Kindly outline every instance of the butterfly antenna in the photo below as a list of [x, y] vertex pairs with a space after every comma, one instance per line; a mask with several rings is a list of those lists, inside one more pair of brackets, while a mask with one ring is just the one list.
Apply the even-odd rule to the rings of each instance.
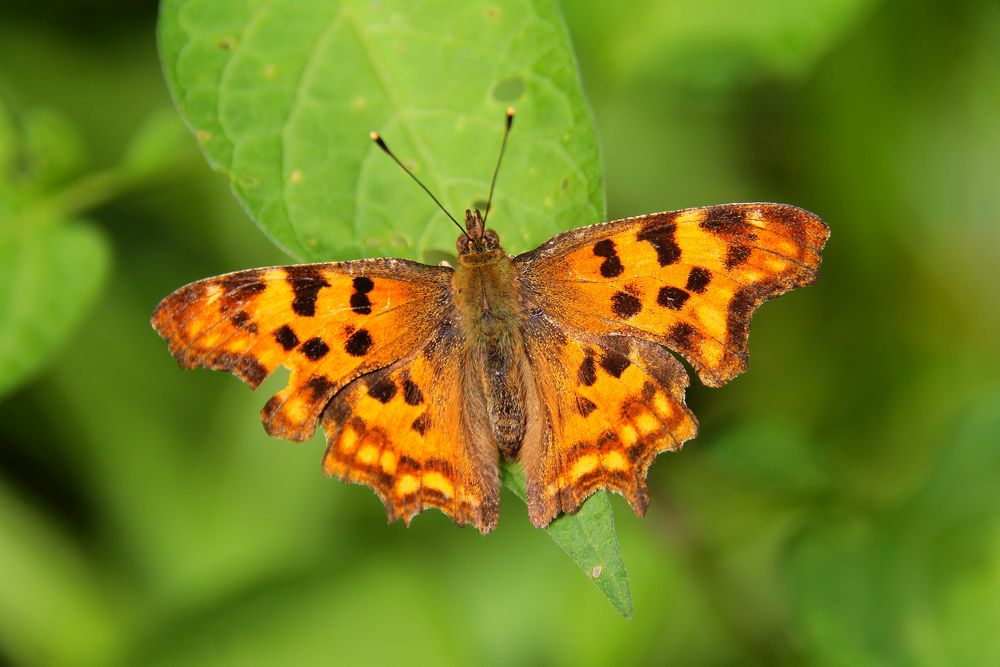
[[462, 226], [447, 210], [433, 194], [398, 158], [388, 147], [384, 141], [378, 133], [374, 131], [370, 133], [370, 138], [412, 178], [431, 198], [437, 205], [460, 230], [463, 234], [471, 240], [471, 238], [468, 233]]
[[491, 209], [491, 204], [495, 186], [501, 162], [504, 154], [515, 111], [514, 107], [508, 107], [506, 111], [506, 123], [501, 146], [500, 151], [492, 179], [486, 209], [484, 213], [483, 225], [484, 229]]

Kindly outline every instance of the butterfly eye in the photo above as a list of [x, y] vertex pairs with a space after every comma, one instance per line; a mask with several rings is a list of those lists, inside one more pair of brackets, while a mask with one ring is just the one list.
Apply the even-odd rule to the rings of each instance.
[[498, 234], [492, 229], [486, 229], [483, 235], [483, 239], [487, 249], [493, 249], [499, 247], [500, 243]]
[[470, 240], [468, 236], [459, 236], [456, 243], [457, 252], [460, 255], [468, 254], [471, 250], [471, 244]]

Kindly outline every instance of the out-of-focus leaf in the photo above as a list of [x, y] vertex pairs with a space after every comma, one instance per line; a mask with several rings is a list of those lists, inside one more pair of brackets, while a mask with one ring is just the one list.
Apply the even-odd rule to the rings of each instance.
[[0, 570], [4, 579], [0, 596], [0, 655], [16, 659], [20, 665], [106, 665], [120, 641], [121, 624], [115, 622], [110, 596], [97, 575], [73, 546], [27, 504], [16, 497], [0, 481]]
[[585, 3], [563, 2], [575, 34], [591, 51], [589, 58], [604, 75], [625, 79], [638, 77], [671, 83], [675, 87], [719, 89], [763, 75], [796, 76], [806, 72], [873, 3], [869, 0], [820, 0], [808, 3], [790, 3], [779, 0], [684, 0], [672, 2], [642, 0], [634, 3]]
[[37, 196], [54, 187], [62, 184], [77, 173], [83, 164], [86, 153], [82, 139], [73, 123], [62, 114], [46, 107], [30, 108], [18, 115], [16, 123], [20, 142], [11, 175], [15, 185], [29, 196]]
[[[549, 536], [566, 552], [609, 599], [618, 611], [625, 617], [631, 617], [633, 610], [632, 596], [614, 525], [614, 518], [608, 494], [602, 491], [591, 496], [576, 514], [559, 516], [545, 529]], [[517, 465], [505, 462], [503, 466], [503, 484], [523, 501], [525, 500], [525, 480], [522, 472]]]
[[188, 150], [187, 137], [184, 127], [173, 108], [164, 108], [152, 114], [138, 130], [129, 143], [120, 166], [124, 173], [133, 178], [140, 178], [145, 175], [159, 171], [172, 165]]
[[0, 397], [35, 373], [67, 339], [95, 297], [107, 268], [108, 252], [104, 239], [97, 231], [83, 223], [72, 222], [58, 209], [45, 208], [43, 199], [52, 187], [61, 184], [78, 168], [82, 158], [82, 144], [73, 126], [62, 115], [40, 107], [15, 116], [0, 106]]
[[560, 230], [601, 220], [605, 211], [603, 180], [591, 114], [582, 93], [568, 36], [555, 1], [525, 0], [414, 3], [403, 0], [306, 0], [294, 3], [169, 0], [162, 4], [159, 25], [161, 58], [173, 96], [213, 167], [229, 176], [235, 193], [255, 221], [289, 254], [302, 260], [331, 260], [386, 253], [424, 259], [429, 251], [450, 250], [459, 231], [367, 137], [375, 129], [457, 218], [466, 207], [484, 206], [503, 128], [504, 108], [515, 104], [518, 113], [490, 217], [510, 251], [527, 250]]
[[12, 229], [17, 220], [0, 220], [0, 397], [38, 371], [56, 350], [65, 344], [95, 297], [107, 271], [109, 255], [104, 236], [85, 223], [47, 224], [27, 229]]
[[922, 490], [905, 506], [883, 516], [838, 516], [827, 513], [818, 514], [793, 544], [785, 571], [796, 618], [812, 664], [825, 665], [939, 664], [994, 665], [1000, 660], [1000, 639], [995, 630], [996, 600], [1000, 598], [1000, 510], [993, 491], [1000, 468], [1000, 450], [995, 445], [996, 433], [1000, 432], [1000, 394], [993, 392], [969, 410], [954, 438], [942, 448], [942, 455]]

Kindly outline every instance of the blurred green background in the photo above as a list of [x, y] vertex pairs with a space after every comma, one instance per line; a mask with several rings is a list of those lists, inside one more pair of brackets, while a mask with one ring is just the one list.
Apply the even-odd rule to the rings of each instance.
[[[499, 529], [486, 538], [431, 511], [408, 528], [384, 523], [384, 510], [368, 489], [323, 479], [318, 441], [297, 447], [265, 436], [256, 415], [272, 384], [253, 394], [222, 373], [181, 373], [149, 326], [148, 314], [162, 296], [192, 279], [287, 260], [246, 219], [221, 177], [211, 172], [170, 104], [155, 52], [155, 7], [128, 2], [41, 0], [0, 8], [0, 100], [11, 118], [0, 124], [0, 151], [19, 155], [0, 213], [0, 314], [48, 308], [25, 339], [0, 332], [0, 358], [13, 381], [0, 392], [0, 665], [484, 664], [639, 664], [1000, 665], [1000, 352], [1000, 293], [994, 273], [1000, 245], [1000, 11], [998, 2], [824, 0], [811, 3], [721, 0], [563, 4], [603, 146], [610, 217], [732, 201], [787, 201], [820, 213], [833, 230], [818, 284], [767, 304], [754, 320], [750, 371], [721, 390], [690, 389], [688, 401], [700, 419], [701, 435], [679, 455], [663, 456], [650, 472], [650, 512], [640, 520], [615, 496], [617, 525], [635, 599], [635, 617], [625, 621], [507, 494]], [[25, 200], [64, 211], [73, 236], [38, 250], [73, 288], [64, 299], [46, 288], [53, 272], [13, 263]], [[74, 332], [36, 362], [23, 352], [57, 329]]]

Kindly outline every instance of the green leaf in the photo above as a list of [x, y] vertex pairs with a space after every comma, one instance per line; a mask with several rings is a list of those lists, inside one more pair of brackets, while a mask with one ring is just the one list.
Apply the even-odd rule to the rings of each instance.
[[[626, 571], [616, 534], [612, 509], [608, 493], [601, 491], [588, 498], [576, 514], [559, 516], [545, 529], [548, 535], [566, 552], [609, 599], [618, 611], [626, 618], [633, 616], [633, 604]], [[525, 502], [525, 478], [519, 466], [505, 461], [502, 468], [504, 485], [520, 499]]]
[[83, 146], [74, 126], [60, 114], [43, 108], [30, 109], [14, 118], [6, 108], [0, 106], [0, 398], [41, 368], [57, 348], [64, 344], [96, 295], [107, 268], [108, 251], [103, 237], [89, 226], [71, 222], [72, 218], [50, 193], [53, 187], [61, 185], [77, 171], [83, 159]]
[[584, 98], [566, 29], [556, 3], [548, 0], [511, 0], [496, 2], [305, 0], [293, 3], [168, 0], [161, 5], [159, 36], [161, 57], [172, 95], [212, 166], [229, 177], [236, 196], [264, 231], [294, 258], [319, 261], [388, 254], [424, 259], [453, 248], [458, 231], [421, 191], [369, 140], [368, 131], [378, 130], [390, 146], [458, 218], [466, 207], [484, 206], [501, 138], [505, 107], [513, 105], [519, 109], [490, 218], [511, 253], [529, 249], [558, 231], [602, 220], [605, 212], [603, 179], [591, 113]]
[[15, 219], [0, 219], [0, 397], [39, 370], [55, 351], [64, 344], [96, 296], [107, 269], [109, 254], [105, 239], [98, 231], [82, 223], [46, 224], [14, 231]]
[[193, 152], [185, 141], [186, 135], [183, 125], [172, 108], [166, 106], [150, 115], [130, 140], [120, 165], [120, 170], [130, 178], [135, 179], [167, 171], [176, 166], [189, 151]]
[[64, 183], [78, 173], [86, 157], [86, 151], [78, 130], [69, 118], [47, 107], [29, 108], [18, 115], [17, 124], [20, 136], [14, 137], [17, 153], [17, 165], [11, 175], [16, 186], [27, 194], [38, 195]]

